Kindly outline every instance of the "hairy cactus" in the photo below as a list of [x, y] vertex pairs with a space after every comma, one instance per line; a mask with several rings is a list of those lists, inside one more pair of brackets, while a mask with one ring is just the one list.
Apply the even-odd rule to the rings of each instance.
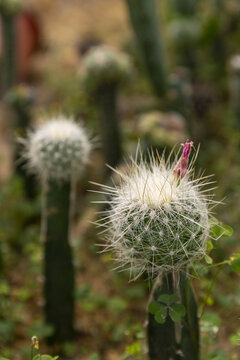
[[128, 79], [131, 72], [131, 65], [130, 61], [126, 55], [107, 46], [97, 46], [89, 50], [84, 59], [81, 74], [81, 80], [84, 87], [92, 96], [96, 105], [99, 114], [100, 128], [105, 159], [107, 164], [111, 166], [115, 166], [119, 163], [122, 154], [121, 147], [121, 137], [119, 127], [119, 119], [117, 107], [117, 97], [119, 85]]
[[71, 200], [71, 194], [73, 190], [74, 183], [82, 173], [85, 165], [88, 160], [90, 149], [90, 144], [84, 130], [80, 125], [75, 123], [70, 119], [60, 116], [43, 124], [34, 132], [30, 134], [26, 146], [26, 157], [28, 158], [30, 168], [38, 174], [42, 181], [43, 185], [45, 200], [45, 206], [43, 210], [43, 217], [45, 257], [45, 284], [44, 288], [45, 300], [45, 310], [46, 322], [54, 327], [54, 335], [48, 340], [56, 342], [62, 342], [72, 339], [74, 331], [74, 270], [72, 260], [71, 247], [69, 241], [70, 228]]
[[[189, 158], [193, 143], [187, 141], [183, 146], [183, 152], [180, 158], [176, 157], [173, 162], [165, 160], [159, 156], [157, 160], [153, 159], [149, 165], [142, 160], [139, 164], [133, 160], [127, 173], [117, 172], [120, 177], [120, 185], [113, 188], [103, 185], [104, 193], [109, 195], [109, 207], [104, 218], [97, 221], [97, 225], [106, 233], [106, 250], [112, 250], [121, 267], [130, 267], [132, 277], [136, 278], [147, 272], [150, 278], [161, 277], [161, 284], [155, 288], [154, 295], [156, 302], [160, 301], [159, 305], [162, 310], [161, 300], [167, 301], [167, 305], [171, 306], [171, 301], [167, 300], [165, 294], [170, 294], [174, 291], [180, 295], [181, 304], [176, 304], [176, 309], [180, 309], [182, 318], [173, 313], [171, 319], [167, 313], [166, 308], [162, 309], [165, 323], [157, 324], [155, 318], [149, 314], [148, 336], [149, 342], [149, 353], [151, 360], [159, 360], [180, 359], [179, 354], [184, 354], [184, 359], [199, 359], [197, 306], [195, 300], [193, 291], [185, 275], [190, 264], [206, 255], [207, 247], [207, 241], [210, 235], [210, 206], [212, 201], [206, 193], [209, 189], [203, 189], [207, 184], [202, 178], [193, 179], [193, 169], [194, 157], [189, 164]], [[179, 343], [173, 321], [181, 321], [181, 338]], [[173, 294], [174, 302], [178, 301], [178, 297]], [[184, 304], [187, 309], [187, 315], [185, 315]], [[159, 295], [164, 297], [159, 299]]]
[[1, 78], [2, 78], [2, 90], [3, 92], [13, 86], [16, 81], [16, 56], [15, 52], [16, 48], [16, 39], [15, 18], [21, 7], [21, 3], [20, 0], [0, 0], [0, 9], [2, 29], [3, 49], [3, 61]]
[[155, 0], [126, 0], [127, 5], [132, 26], [134, 30], [137, 41], [149, 79], [150, 79], [152, 86], [157, 96], [161, 96], [165, 94], [167, 87], [167, 75], [165, 63], [163, 43], [160, 31], [159, 24], [158, 13]]

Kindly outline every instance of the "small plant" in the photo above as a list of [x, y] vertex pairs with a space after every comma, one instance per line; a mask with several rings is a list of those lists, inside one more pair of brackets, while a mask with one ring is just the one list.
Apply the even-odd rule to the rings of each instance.
[[108, 46], [97, 46], [88, 51], [83, 61], [83, 67], [81, 71], [81, 81], [83, 86], [89, 93], [92, 96], [97, 108], [100, 122], [100, 131], [102, 139], [102, 144], [106, 163], [112, 166], [116, 166], [121, 159], [122, 154], [121, 145], [121, 136], [119, 126], [119, 117], [117, 107], [117, 98], [119, 86], [128, 79], [131, 73], [131, 64], [129, 58], [124, 54]]
[[[113, 250], [120, 268], [130, 267], [130, 275], [134, 279], [147, 272], [149, 278], [157, 278], [152, 294], [153, 299], [150, 303], [149, 310], [148, 338], [150, 359], [154, 360], [175, 358], [180, 353], [184, 359], [199, 360], [199, 339], [198, 310], [192, 286], [192, 279], [187, 279], [190, 267], [204, 257], [209, 264], [212, 260], [207, 254], [210, 247], [209, 239], [216, 239], [223, 235], [225, 230], [216, 220], [212, 220], [211, 209], [217, 204], [212, 198], [211, 189], [205, 188], [210, 182], [207, 177], [194, 178], [193, 165], [197, 155], [189, 160], [193, 142], [185, 141], [182, 154], [179, 159], [177, 154], [173, 162], [169, 158], [166, 162], [163, 157], [152, 158], [150, 164], [144, 162], [142, 156], [139, 164], [133, 160], [126, 173], [117, 172], [120, 177], [120, 185], [113, 188], [103, 185], [104, 192], [109, 196], [109, 209], [105, 212], [106, 216], [96, 224], [106, 230], [106, 250]], [[182, 323], [178, 331], [176, 327], [177, 322]]]
[[73, 338], [74, 328], [74, 271], [72, 259], [72, 254], [70, 242], [71, 220], [73, 209], [73, 201], [76, 182], [81, 175], [88, 160], [91, 146], [85, 131], [82, 126], [76, 123], [70, 118], [66, 118], [63, 116], [59, 116], [42, 124], [33, 132], [29, 134], [28, 139], [25, 143], [26, 147], [26, 151], [25, 156], [28, 160], [30, 169], [40, 177], [42, 184], [44, 201], [42, 219], [42, 233], [44, 240], [45, 262], [45, 283], [44, 287], [45, 301], [45, 311], [46, 323], [54, 327], [54, 332], [50, 340], [56, 342], [64, 342]]

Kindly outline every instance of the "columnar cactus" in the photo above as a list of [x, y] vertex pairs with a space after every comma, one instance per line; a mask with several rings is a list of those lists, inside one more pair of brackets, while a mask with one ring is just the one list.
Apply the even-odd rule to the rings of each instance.
[[231, 102], [234, 115], [234, 126], [237, 130], [238, 129], [240, 128], [240, 55], [234, 55], [230, 60], [230, 72], [231, 70], [230, 79], [230, 90]]
[[90, 144], [87, 136], [83, 128], [71, 120], [63, 116], [59, 116], [44, 123], [34, 132], [30, 134], [26, 146], [26, 155], [29, 161], [29, 165], [32, 170], [40, 176], [42, 182], [45, 200], [45, 204], [43, 210], [43, 218], [45, 257], [45, 284], [44, 288], [45, 300], [45, 309], [46, 323], [54, 326], [54, 335], [48, 340], [56, 342], [62, 342], [72, 339], [74, 330], [74, 270], [72, 260], [71, 248], [69, 240], [70, 234], [71, 195], [75, 181], [81, 176], [85, 165], [88, 161], [90, 149]]
[[[210, 211], [209, 206], [212, 201], [203, 189], [206, 184], [203, 179], [193, 179], [193, 168], [194, 158], [189, 164], [189, 156], [194, 143], [187, 141], [183, 146], [183, 152], [180, 159], [165, 162], [164, 158], [152, 159], [150, 164], [142, 161], [138, 164], [134, 160], [129, 167], [129, 171], [125, 173], [118, 172], [120, 178], [120, 185], [113, 188], [103, 186], [104, 192], [109, 194], [109, 208], [104, 219], [97, 220], [97, 225], [106, 229], [106, 249], [113, 251], [120, 267], [130, 267], [132, 277], [136, 278], [147, 272], [150, 278], [161, 277], [161, 285], [156, 288], [154, 295], [156, 301], [162, 294], [168, 306], [179, 300], [175, 296], [169, 300], [165, 295], [171, 293], [175, 290], [179, 295], [183, 305], [187, 303], [189, 308], [187, 318], [180, 304], [175, 305], [183, 317], [180, 344], [177, 338], [173, 321], [175, 313], [171, 319], [165, 309], [162, 315], [167, 324], [156, 324], [155, 318], [149, 315], [148, 337], [149, 341], [149, 352], [151, 360], [168, 360], [175, 357], [179, 351], [185, 355], [184, 359], [199, 359], [197, 307], [194, 298], [193, 290], [186, 291], [187, 281], [184, 276], [190, 264], [206, 255], [210, 229]], [[174, 320], [181, 321], [178, 313]], [[174, 282], [174, 278], [180, 280]]]
[[163, 96], [167, 89], [167, 75], [165, 63], [163, 42], [159, 26], [159, 20], [155, 0], [126, 0], [127, 5], [132, 26], [139, 46], [146, 70], [154, 90], [157, 96]]
[[[31, 107], [34, 101], [34, 94], [33, 90], [29, 87], [23, 85], [19, 85], [11, 89], [7, 94], [6, 99], [13, 111], [13, 126], [16, 133], [18, 137], [25, 137], [27, 128], [30, 126], [31, 120]], [[26, 169], [24, 168], [24, 164], [21, 160], [21, 144], [15, 142], [14, 147], [15, 147], [14, 160], [16, 174], [20, 176], [23, 180], [25, 188], [25, 192], [28, 197], [33, 197], [35, 193], [35, 182], [32, 175], [27, 173]]]
[[11, 87], [16, 81], [16, 52], [15, 54], [16, 46], [16, 39], [15, 18], [21, 7], [21, 3], [20, 0], [0, 0], [0, 9], [2, 29], [3, 49], [3, 62], [1, 78], [2, 78], [2, 91], [5, 91]]
[[129, 78], [131, 71], [131, 64], [129, 58], [124, 54], [109, 47], [104, 45], [94, 47], [88, 51], [83, 61], [83, 67], [81, 73], [81, 80], [84, 87], [92, 96], [97, 108], [100, 122], [100, 131], [102, 139], [102, 144], [106, 163], [111, 166], [115, 166], [119, 163], [122, 154], [121, 145], [121, 136], [119, 126], [119, 118], [117, 106], [117, 98], [119, 85], [120, 85]]

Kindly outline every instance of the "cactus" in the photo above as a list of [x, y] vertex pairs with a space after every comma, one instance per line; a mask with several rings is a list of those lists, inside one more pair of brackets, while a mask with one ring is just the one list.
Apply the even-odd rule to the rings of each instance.
[[164, 95], [167, 89], [167, 75], [164, 56], [164, 50], [159, 26], [159, 22], [155, 0], [126, 0], [127, 5], [132, 26], [134, 30], [137, 41], [150, 82], [156, 95], [160, 97]]
[[103, 149], [106, 163], [112, 167], [117, 165], [121, 159], [122, 154], [121, 143], [121, 137], [119, 127], [119, 117], [117, 107], [117, 98], [119, 85], [127, 79], [131, 72], [131, 65], [127, 56], [107, 46], [98, 46], [92, 48], [87, 54], [84, 59], [83, 66], [81, 73], [81, 80], [84, 87], [92, 96], [98, 111]]
[[128, 8], [130, 19], [143, 60], [148, 76], [156, 95], [160, 97], [164, 95], [167, 89], [167, 75], [164, 54], [163, 41], [160, 33], [159, 22], [155, 0], [125, 0]]
[[171, 3], [174, 10], [180, 14], [184, 16], [193, 15], [196, 11], [198, 1], [196, 0], [171, 0]]
[[235, 129], [239, 130], [240, 128], [240, 55], [234, 55], [230, 60], [230, 68], [231, 72], [230, 77], [230, 91], [231, 103], [233, 111], [234, 119], [234, 123], [233, 125]]
[[201, 33], [201, 29], [200, 25], [196, 19], [186, 18], [174, 19], [176, 20], [171, 21], [168, 27], [168, 34], [170, 41], [174, 47], [176, 59], [178, 65], [188, 67], [194, 69], [196, 64], [196, 60], [195, 58], [196, 54], [196, 50]]
[[[197, 308], [193, 290], [186, 275], [191, 264], [205, 256], [207, 251], [207, 241], [210, 236], [210, 206], [213, 200], [205, 194], [208, 189], [201, 189], [207, 184], [200, 178], [193, 180], [193, 167], [194, 159], [189, 163], [190, 153], [194, 143], [186, 141], [180, 158], [176, 157], [172, 164], [170, 158], [166, 163], [164, 158], [152, 159], [150, 163], [144, 162], [141, 155], [139, 164], [133, 160], [126, 173], [117, 172], [121, 178], [120, 185], [115, 187], [103, 186], [103, 192], [109, 194], [109, 209], [105, 211], [105, 218], [97, 220], [96, 225], [104, 230], [106, 241], [106, 250], [112, 250], [121, 268], [130, 267], [131, 277], [135, 279], [144, 273], [148, 273], [149, 278], [160, 277], [162, 284], [155, 286], [153, 306], [149, 306], [149, 321], [148, 330], [149, 352], [150, 360], [191, 359], [199, 360], [199, 334]], [[178, 327], [174, 322], [180, 322]], [[155, 313], [156, 306], [159, 312]]]
[[44, 288], [45, 302], [45, 311], [46, 323], [54, 326], [54, 333], [49, 339], [50, 342], [64, 342], [73, 338], [74, 330], [74, 272], [71, 247], [70, 242], [70, 216], [72, 207], [71, 199], [74, 183], [82, 173], [84, 166], [88, 160], [90, 148], [90, 143], [83, 128], [69, 119], [60, 116], [43, 124], [34, 132], [30, 134], [26, 146], [26, 152], [25, 156], [28, 158], [30, 168], [40, 176], [43, 185], [45, 201], [45, 206], [43, 211], [45, 266], [45, 284]]
[[[23, 85], [19, 85], [10, 90], [7, 94], [6, 99], [8, 103], [11, 107], [13, 111], [14, 116], [13, 125], [16, 133], [18, 137], [25, 137], [27, 128], [30, 126], [31, 120], [31, 114], [30, 109], [34, 101], [34, 94], [31, 88]], [[22, 178], [24, 185], [26, 195], [30, 198], [33, 198], [35, 194], [35, 182], [33, 176], [27, 172], [21, 159], [21, 144], [15, 142], [14, 147], [14, 158], [15, 170], [16, 174]]]
[[16, 15], [19, 11], [21, 6], [20, 5], [20, 0], [0, 0], [0, 9], [2, 29], [3, 49], [3, 57], [2, 72], [1, 76], [2, 80], [2, 92], [4, 92], [14, 85], [16, 81], [16, 36], [15, 21]]

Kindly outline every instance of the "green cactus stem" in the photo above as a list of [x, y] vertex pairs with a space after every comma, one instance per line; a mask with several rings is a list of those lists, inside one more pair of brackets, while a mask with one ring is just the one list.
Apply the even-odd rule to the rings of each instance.
[[159, 26], [159, 20], [158, 18], [155, 0], [126, 0], [129, 12], [130, 19], [138, 43], [148, 76], [151, 82], [153, 88], [157, 96], [161, 97], [165, 94], [167, 87], [167, 74], [165, 64], [163, 44]]
[[107, 83], [99, 87], [94, 96], [98, 111], [101, 136], [103, 149], [105, 160], [107, 164], [113, 167], [118, 165], [120, 161], [122, 156], [121, 141], [121, 136], [119, 126], [119, 117], [117, 107], [117, 97], [118, 87], [116, 83]]
[[[177, 345], [175, 335], [175, 325], [168, 315], [165, 324], [160, 324], [156, 322], [153, 315], [149, 313], [148, 316], [148, 323], [147, 332], [149, 352], [149, 356], [150, 360], [163, 360], [176, 359], [176, 353]], [[171, 273], [163, 277], [162, 284], [157, 287], [154, 292], [153, 297], [156, 302], [158, 298], [161, 294], [171, 294], [174, 292], [173, 287], [173, 279]]]
[[[168, 360], [172, 359], [177, 360], [199, 360], [200, 353], [199, 342], [199, 333], [198, 316], [197, 312], [198, 308], [196, 302], [193, 289], [190, 282], [183, 273], [180, 276], [179, 287], [178, 292], [180, 293], [181, 303], [186, 307], [186, 314], [182, 319], [180, 324], [176, 325], [168, 315], [164, 324], [157, 323], [153, 315], [149, 313], [149, 320], [147, 332], [148, 334], [148, 338], [149, 354], [150, 360]], [[170, 273], [162, 278], [162, 284], [157, 287], [154, 292], [154, 300], [158, 302], [159, 295], [173, 294], [176, 290], [176, 286], [173, 285], [173, 275]], [[180, 339], [178, 339], [177, 332], [178, 332], [177, 325], [180, 330]]]
[[1, 74], [2, 82], [2, 92], [4, 93], [16, 83], [16, 31], [15, 27], [16, 25], [15, 20], [15, 16], [5, 14], [1, 12], [2, 33], [3, 43], [3, 48], [2, 71], [2, 76]]
[[52, 325], [54, 329], [53, 335], [49, 338], [49, 342], [64, 342], [73, 339], [74, 333], [74, 327], [73, 323], [74, 317], [74, 272], [71, 247], [69, 241], [69, 223], [70, 197], [71, 185], [69, 181], [65, 181], [61, 182], [53, 180], [49, 180], [47, 184], [46, 197], [46, 238], [44, 243], [45, 261], [45, 284], [44, 288], [45, 300], [45, 309], [46, 323]]
[[[25, 137], [27, 128], [31, 125], [31, 107], [34, 101], [34, 95], [31, 89], [25, 86], [21, 85], [15, 87], [8, 92], [6, 98], [8, 103], [13, 111], [13, 125], [15, 129], [15, 133], [20, 137]], [[22, 178], [24, 184], [25, 192], [28, 198], [33, 198], [36, 194], [36, 182], [33, 175], [28, 173], [26, 170], [25, 162], [23, 162], [22, 157], [22, 145], [18, 142], [14, 142], [14, 160], [15, 170], [16, 174]]]
[[196, 301], [193, 287], [191, 285], [191, 280], [187, 279], [186, 275], [183, 272], [180, 276], [180, 289], [182, 302], [186, 309], [186, 317], [182, 320], [181, 341], [181, 350], [183, 354], [183, 360], [199, 360], [200, 356], [199, 335], [198, 307]]

